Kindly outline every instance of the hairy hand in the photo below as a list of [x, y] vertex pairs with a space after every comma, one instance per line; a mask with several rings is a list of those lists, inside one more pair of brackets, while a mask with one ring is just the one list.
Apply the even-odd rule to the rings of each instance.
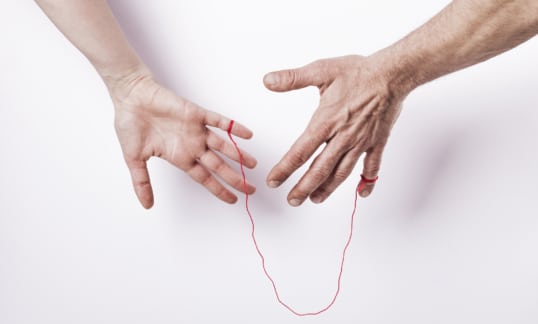
[[[244, 191], [241, 175], [231, 167], [218, 153], [238, 163], [239, 157], [233, 146], [222, 138], [211, 127], [227, 131], [230, 119], [202, 108], [176, 95], [153, 80], [151, 75], [142, 74], [129, 76], [109, 87], [115, 107], [115, 127], [126, 163], [130, 171], [135, 192], [141, 204], [146, 208], [152, 207], [154, 199], [146, 162], [153, 156], [164, 159], [185, 172], [194, 180], [202, 185], [218, 198], [228, 203], [235, 203], [237, 198], [223, 183], [225, 183], [239, 191]], [[232, 134], [245, 139], [252, 138], [252, 132], [243, 125], [235, 123]], [[245, 167], [253, 168], [256, 164], [256, 160], [246, 152], [242, 152]], [[247, 191], [252, 194], [255, 189], [253, 185], [248, 185]]]
[[[269, 73], [264, 78], [264, 83], [268, 89], [279, 92], [299, 89], [309, 86], [317, 86], [320, 92], [320, 103], [306, 129], [280, 161], [273, 168], [266, 179], [269, 187], [277, 187], [308, 160], [322, 144], [326, 144], [320, 154], [316, 156], [309, 168], [289, 193], [288, 202], [293, 206], [301, 205], [308, 197], [315, 203], [323, 202], [350, 174], [361, 155], [365, 152], [363, 175], [370, 180], [376, 178], [379, 171], [383, 151], [393, 125], [401, 111], [401, 104], [406, 94], [392, 90], [382, 64], [369, 57], [348, 56], [317, 61], [300, 68]], [[361, 186], [360, 196], [365, 197], [372, 192], [375, 182], [364, 182]]]

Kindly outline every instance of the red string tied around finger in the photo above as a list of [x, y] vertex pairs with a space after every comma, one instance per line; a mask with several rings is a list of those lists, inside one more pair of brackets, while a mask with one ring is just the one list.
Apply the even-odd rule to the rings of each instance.
[[365, 177], [362, 173], [361, 176], [361, 180], [359, 184], [358, 189], [359, 192], [363, 190], [365, 188], [366, 184], [373, 184], [377, 182], [378, 178], [378, 176], [372, 179]]
[[245, 206], [251, 225], [251, 236], [257, 253], [261, 259], [262, 269], [265, 275], [270, 282], [277, 300], [281, 305], [297, 316], [313, 316], [321, 314], [331, 308], [334, 304], [341, 290], [341, 280], [343, 273], [345, 259], [346, 253], [351, 241], [353, 235], [354, 219], [357, 207], [358, 193], [361, 190], [365, 183], [374, 183], [377, 181], [378, 177], [374, 179], [369, 179], [361, 175], [361, 181], [355, 192], [353, 209], [350, 220], [349, 234], [343, 249], [337, 280], [337, 286], [334, 295], [328, 304], [324, 307], [317, 311], [311, 312], [299, 312], [284, 302], [280, 296], [275, 282], [267, 270], [265, 263], [265, 258], [257, 242], [255, 235], [255, 223], [249, 208], [249, 196], [247, 188], [247, 182], [243, 164], [243, 157], [241, 152], [231, 133], [234, 125], [234, 120], [231, 120], [227, 130], [228, 136], [238, 154], [245, 195]]

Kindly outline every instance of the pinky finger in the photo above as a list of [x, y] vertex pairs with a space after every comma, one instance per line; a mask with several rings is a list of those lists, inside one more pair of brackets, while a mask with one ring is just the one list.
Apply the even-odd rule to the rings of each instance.
[[[374, 189], [380, 168], [382, 158], [382, 154], [384, 149], [384, 145], [378, 145], [369, 151], [364, 159], [364, 165], [362, 175], [364, 177], [361, 181], [358, 188], [361, 197], [368, 197]], [[364, 178], [368, 179], [365, 182]]]
[[221, 200], [228, 203], [232, 204], [237, 201], [237, 197], [225, 187], [205, 168], [200, 164], [196, 163], [187, 172], [191, 178], [202, 185], [214, 195]]

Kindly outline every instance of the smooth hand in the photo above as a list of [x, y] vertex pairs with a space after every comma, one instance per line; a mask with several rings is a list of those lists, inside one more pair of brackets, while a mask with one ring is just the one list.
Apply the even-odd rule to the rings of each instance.
[[[230, 119], [202, 108], [176, 95], [153, 80], [152, 76], [143, 74], [125, 78], [109, 87], [115, 107], [115, 125], [126, 163], [130, 171], [134, 188], [138, 199], [145, 208], [149, 208], [153, 205], [154, 197], [146, 162], [153, 156], [162, 158], [184, 171], [193, 179], [202, 185], [218, 198], [228, 203], [233, 203], [238, 199], [222, 182], [239, 191], [244, 191], [241, 175], [231, 167], [218, 153], [238, 163], [239, 157], [233, 146], [216, 133], [211, 127], [227, 131]], [[235, 122], [232, 134], [245, 139], [252, 137], [252, 132], [241, 124]], [[246, 152], [242, 152], [244, 165], [252, 169], [256, 164], [256, 160]], [[253, 185], [247, 185], [248, 193], [253, 193], [255, 189]]]
[[[383, 152], [391, 130], [401, 110], [401, 104], [406, 95], [392, 88], [382, 63], [377, 61], [372, 57], [348, 56], [336, 58], [320, 60], [300, 68], [269, 73], [264, 78], [264, 83], [268, 89], [279, 92], [299, 89], [309, 86], [317, 86], [320, 92], [320, 103], [306, 129], [280, 161], [273, 168], [266, 179], [269, 187], [277, 187], [302, 165], [307, 162], [319, 147], [326, 144], [320, 154], [316, 156], [309, 168], [289, 193], [288, 202], [293, 206], [301, 205], [309, 196], [314, 203], [322, 203], [349, 176], [361, 155], [365, 152], [363, 175], [369, 179], [375, 179], [379, 171]], [[375, 182], [363, 182], [360, 187], [360, 194], [363, 198], [369, 195], [375, 186]]]

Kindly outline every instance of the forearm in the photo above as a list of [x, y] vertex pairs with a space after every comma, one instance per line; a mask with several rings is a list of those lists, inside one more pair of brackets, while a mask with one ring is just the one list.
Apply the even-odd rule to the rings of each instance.
[[447, 74], [483, 61], [510, 49], [531, 38], [538, 33], [538, 0], [455, 0], [429, 21], [400, 41], [374, 55], [381, 60], [381, 64], [387, 67], [389, 79], [398, 87], [403, 88], [407, 92], [425, 83]]
[[57, 27], [90, 61], [107, 84], [112, 83], [137, 71], [145, 69], [144, 65], [136, 53], [129, 44], [117, 23], [108, 5], [106, 0], [36, 0], [36, 2]]

